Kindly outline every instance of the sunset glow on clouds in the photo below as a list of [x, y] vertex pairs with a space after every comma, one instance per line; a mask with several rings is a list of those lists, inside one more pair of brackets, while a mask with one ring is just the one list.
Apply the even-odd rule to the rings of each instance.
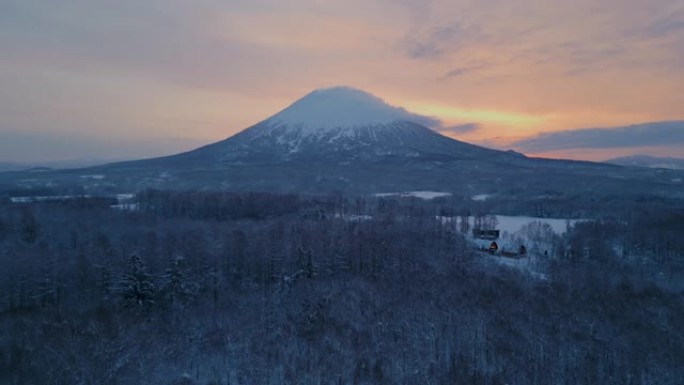
[[[548, 150], [515, 147], [527, 138], [544, 133], [584, 128], [625, 126], [648, 122], [684, 120], [684, 3], [680, 0], [533, 1], [365, 0], [222, 1], [214, 0], [91, 1], [0, 0], [0, 151], [10, 160], [28, 161], [78, 157], [124, 158], [172, 153], [224, 138], [268, 117], [314, 88], [343, 85], [361, 88], [410, 111], [440, 119], [443, 134], [471, 142], [521, 150], [534, 155], [597, 159], [637, 152], [684, 157], [684, 144], [675, 142], [643, 146], [559, 148]], [[10, 138], [45, 135], [72, 138], [73, 150], [66, 145], [36, 154], [18, 150]]]

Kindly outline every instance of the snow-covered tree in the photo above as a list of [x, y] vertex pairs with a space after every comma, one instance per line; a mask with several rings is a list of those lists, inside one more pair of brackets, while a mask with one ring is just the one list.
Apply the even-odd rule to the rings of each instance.
[[181, 257], [177, 257], [172, 261], [170, 266], [161, 277], [161, 286], [159, 292], [161, 298], [166, 302], [170, 304], [184, 304], [197, 294], [200, 286], [189, 276], [186, 265], [185, 259]]
[[153, 276], [149, 274], [143, 260], [134, 253], [128, 260], [125, 273], [121, 277], [117, 290], [122, 295], [125, 300], [140, 306], [149, 305], [153, 304], [155, 299], [156, 289]]

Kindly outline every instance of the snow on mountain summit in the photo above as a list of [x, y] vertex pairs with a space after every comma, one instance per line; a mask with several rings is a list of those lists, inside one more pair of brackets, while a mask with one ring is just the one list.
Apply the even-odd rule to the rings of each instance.
[[381, 99], [364, 91], [348, 87], [336, 87], [316, 90], [308, 94], [264, 122], [272, 125], [296, 127], [307, 133], [318, 133], [325, 131], [373, 125], [384, 125], [406, 121], [418, 123], [424, 123], [432, 119], [411, 113], [402, 108], [390, 106]]

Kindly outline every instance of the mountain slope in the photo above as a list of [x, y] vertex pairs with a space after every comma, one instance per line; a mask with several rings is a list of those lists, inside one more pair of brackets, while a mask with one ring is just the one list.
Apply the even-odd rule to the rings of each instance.
[[64, 170], [30, 175], [25, 173], [6, 173], [0, 176], [0, 183], [9, 186], [83, 186], [88, 191], [133, 191], [148, 188], [248, 190], [318, 193], [338, 192], [362, 194], [414, 190], [452, 191], [466, 195], [482, 193], [548, 195], [604, 192], [637, 194], [648, 193], [673, 194], [681, 190], [682, 173], [663, 170], [629, 169], [607, 164], [528, 158], [518, 153], [493, 150], [458, 141], [439, 134], [420, 124], [431, 119], [386, 104], [380, 99], [365, 92], [344, 87], [336, 87], [312, 92], [273, 116], [225, 140], [184, 153], [166, 157], [118, 163], [78, 170]]
[[361, 91], [344, 87], [338, 87], [314, 91], [273, 116], [225, 140], [179, 155], [151, 160], [147, 163], [183, 165], [191, 163], [214, 167], [220, 167], [236, 163], [273, 161], [286, 162], [311, 159], [344, 161], [359, 160], [378, 160], [383, 157], [394, 156], [413, 158], [424, 156], [430, 157], [465, 158], [500, 155], [499, 151], [491, 150], [450, 139], [414, 122], [417, 119], [426, 119], [400, 108], [389, 106], [376, 97]]
[[647, 155], [634, 155], [630, 156], [615, 158], [604, 161], [607, 163], [625, 166], [654, 168], [673, 169], [684, 170], [684, 159], [668, 157], [658, 157]]

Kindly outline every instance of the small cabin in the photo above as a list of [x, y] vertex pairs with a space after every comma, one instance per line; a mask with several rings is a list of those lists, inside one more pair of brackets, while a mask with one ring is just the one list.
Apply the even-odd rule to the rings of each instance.
[[489, 247], [489, 252], [493, 254], [495, 254], [498, 250], [498, 244], [496, 242], [492, 242]]
[[473, 229], [472, 232], [474, 238], [478, 239], [491, 240], [495, 240], [499, 239], [500, 235], [500, 230], [489, 230], [477, 229]]

